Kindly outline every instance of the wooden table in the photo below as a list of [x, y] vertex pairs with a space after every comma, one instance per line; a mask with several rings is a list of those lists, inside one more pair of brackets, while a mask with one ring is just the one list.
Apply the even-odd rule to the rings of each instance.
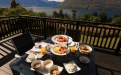
[[[67, 57], [68, 57], [66, 60], [66, 56], [60, 56], [52, 55], [52, 59], [54, 62], [54, 64], [64, 67], [63, 64], [63, 62], [66, 62], [75, 61], [75, 62], [81, 69], [81, 70], [77, 72], [72, 74], [68, 74], [66, 70], [65, 69], [65, 68], [62, 70], [61, 75], [96, 75], [95, 65], [94, 54], [94, 48], [92, 45], [88, 45], [92, 47], [92, 52], [89, 54], [87, 55], [81, 54], [78, 50], [75, 55], [68, 54]], [[26, 54], [24, 55], [20, 58], [16, 60], [10, 64], [10, 67], [13, 73], [13, 75], [19, 75], [19, 71], [20, 72], [26, 75], [43, 75], [38, 71], [34, 71], [30, 70], [31, 66], [31, 64], [26, 62], [25, 60], [28, 55]], [[90, 63], [86, 64], [80, 62], [79, 57], [82, 56], [86, 56], [90, 59]], [[50, 56], [51, 55], [47, 54], [45, 56], [41, 58], [41, 60], [45, 60], [50, 58]], [[53, 44], [52, 40], [50, 39], [52, 38], [47, 38], [47, 39], [43, 41], [49, 43]]]

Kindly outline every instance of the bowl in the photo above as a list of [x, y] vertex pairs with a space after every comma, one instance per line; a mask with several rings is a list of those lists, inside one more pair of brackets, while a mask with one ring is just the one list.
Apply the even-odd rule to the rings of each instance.
[[35, 69], [39, 68], [43, 65], [42, 64], [41, 60], [35, 60], [31, 63], [31, 67]]
[[50, 68], [49, 73], [50, 71], [50, 75], [59, 75], [60, 72], [58, 66], [56, 65], [54, 65]]
[[83, 54], [90, 54], [92, 50], [92, 48], [90, 46], [86, 45], [79, 45], [79, 51]]
[[49, 70], [53, 65], [53, 61], [49, 59], [48, 59], [44, 61], [42, 65], [44, 68]]

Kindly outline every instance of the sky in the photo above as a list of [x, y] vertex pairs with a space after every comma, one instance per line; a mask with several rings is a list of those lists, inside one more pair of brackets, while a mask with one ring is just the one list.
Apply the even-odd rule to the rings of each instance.
[[63, 2], [65, 0], [47, 0], [50, 1], [54, 1]]

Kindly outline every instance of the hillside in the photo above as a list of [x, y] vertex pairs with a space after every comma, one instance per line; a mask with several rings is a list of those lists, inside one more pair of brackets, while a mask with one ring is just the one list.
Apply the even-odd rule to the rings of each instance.
[[106, 10], [120, 10], [121, 8], [121, 0], [65, 0], [65, 1], [58, 5], [57, 7], [60, 8], [76, 8], [89, 9], [93, 9]]
[[[19, 3], [21, 4], [19, 5], [26, 6], [32, 6], [45, 7], [54, 7], [58, 5], [59, 4], [61, 3], [59, 2], [52, 1], [42, 0], [14, 0]], [[12, 0], [0, 0], [0, 6], [9, 6], [11, 1]]]

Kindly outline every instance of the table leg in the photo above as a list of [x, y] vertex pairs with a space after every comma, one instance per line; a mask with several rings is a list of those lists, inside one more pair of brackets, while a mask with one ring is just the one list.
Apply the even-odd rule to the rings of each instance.
[[13, 69], [11, 69], [11, 70], [13, 74], [14, 75], [19, 75], [21, 74], [17, 71]]

